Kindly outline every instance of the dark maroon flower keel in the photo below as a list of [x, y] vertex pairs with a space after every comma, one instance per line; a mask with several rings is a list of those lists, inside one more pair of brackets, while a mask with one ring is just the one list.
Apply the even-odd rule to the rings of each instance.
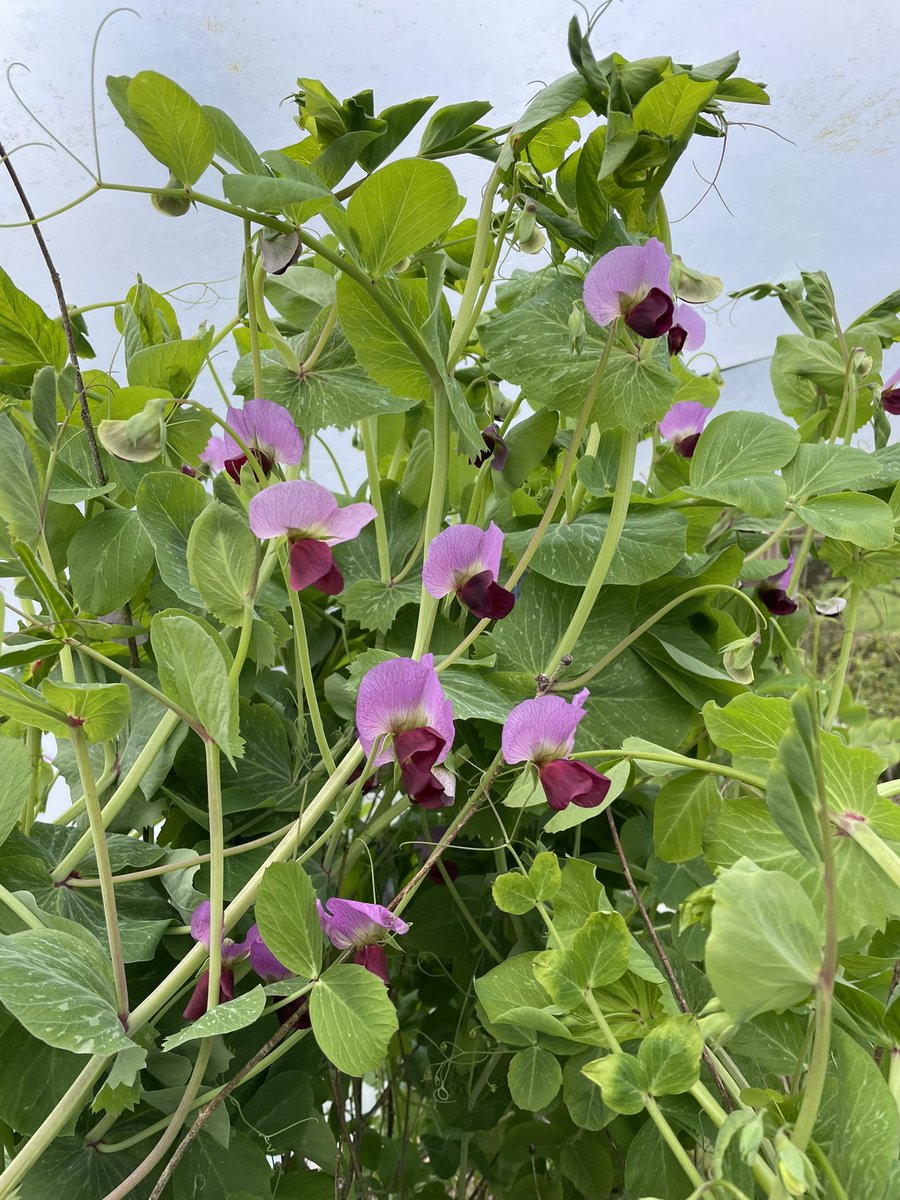
[[433, 770], [445, 745], [445, 740], [432, 728], [423, 726], [397, 733], [394, 740], [395, 757], [400, 769], [403, 787], [414, 803], [424, 808], [438, 808], [452, 802], [438, 778], [434, 775]]
[[[183, 1015], [186, 1020], [193, 1021], [197, 1020], [207, 1012], [208, 1003], [209, 971], [204, 971], [199, 977], [187, 1006], [184, 1011]], [[219, 1003], [223, 1003], [234, 998], [234, 976], [231, 970], [223, 967], [220, 977], [219, 994]]]
[[655, 287], [650, 289], [646, 296], [629, 310], [625, 317], [625, 325], [644, 338], [656, 338], [668, 332], [672, 325], [674, 306], [673, 299], [660, 288]]
[[774, 615], [789, 615], [797, 611], [798, 605], [796, 601], [790, 597], [783, 588], [774, 587], [762, 588], [758, 593], [759, 599], [768, 610]]
[[900, 387], [888, 387], [883, 390], [881, 394], [882, 403], [885, 411], [892, 415], [900, 415]]
[[290, 542], [290, 583], [293, 590], [299, 591], [311, 586], [328, 595], [335, 595], [342, 591], [344, 584], [343, 576], [335, 564], [331, 547], [324, 542], [308, 538], [297, 538]]
[[386, 986], [390, 984], [386, 952], [381, 945], [372, 944], [361, 947], [356, 951], [353, 961], [380, 978]]
[[580, 807], [590, 808], [598, 806], [606, 798], [610, 785], [610, 780], [590, 766], [580, 761], [571, 759], [557, 759], [539, 767], [540, 780], [550, 807], [556, 810], [562, 810], [572, 803]]
[[469, 578], [459, 589], [457, 593], [461, 602], [479, 619], [499, 620], [510, 614], [515, 602], [515, 596], [496, 582], [493, 573], [489, 570], [485, 570]]

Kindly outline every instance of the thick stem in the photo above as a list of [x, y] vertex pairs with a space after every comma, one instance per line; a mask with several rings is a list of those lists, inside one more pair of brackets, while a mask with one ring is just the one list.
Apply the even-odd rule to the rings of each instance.
[[244, 239], [244, 265], [245, 289], [247, 301], [254, 397], [263, 397], [263, 390], [259, 329], [254, 281], [254, 256], [253, 252], [251, 223], [249, 219], [243, 221]]
[[447, 362], [448, 370], [452, 371], [466, 344], [477, 319], [476, 309], [488, 250], [494, 198], [502, 173], [495, 167], [486, 183], [478, 218], [472, 256], [462, 297], [450, 337]]
[[29, 752], [30, 762], [30, 774], [28, 795], [22, 819], [23, 831], [26, 835], [30, 834], [37, 812], [41, 768], [43, 760], [42, 755], [42, 735], [39, 729], [28, 728], [26, 735], [26, 744]]
[[892, 881], [896, 887], [900, 888], [900, 856], [872, 829], [867, 820], [845, 820], [840, 827], [847, 832]]
[[[450, 446], [450, 419], [449, 400], [442, 382], [434, 389], [433, 442], [433, 473], [426, 511], [424, 531], [424, 552], [427, 556], [428, 547], [442, 527], [449, 470]], [[437, 600], [429, 594], [423, 585], [421, 595], [416, 634], [412, 657], [419, 658], [426, 652], [431, 636], [437, 609]]]
[[71, 739], [81, 782], [97, 866], [104, 912], [106, 930], [113, 970], [118, 1010], [121, 1020], [126, 1020], [129, 1010], [127, 984], [120, 932], [118, 923], [114, 884], [101, 808], [89, 756], [87, 741], [82, 728], [72, 728]]
[[860, 585], [853, 583], [850, 588], [847, 607], [844, 614], [844, 630], [837, 667], [832, 680], [832, 690], [828, 707], [823, 723], [825, 730], [830, 730], [836, 721], [841, 701], [853, 647], [859, 610], [860, 592]]
[[207, 1008], [211, 1009], [218, 1005], [222, 962], [222, 939], [224, 935], [224, 843], [220, 751], [214, 742], [206, 742], [205, 747], [210, 853], [210, 912], [209, 967]]
[[36, 929], [44, 929], [44, 923], [41, 918], [30, 909], [4, 886], [0, 883], [0, 900], [27, 928]]
[[600, 550], [576, 610], [545, 668], [548, 676], [554, 673], [563, 657], [571, 654], [585, 625], [591, 614], [616, 553], [627, 515], [630, 500], [638, 440], [638, 432], [626, 432], [623, 438], [618, 466], [616, 488], [609, 516], [609, 520]]
[[377, 418], [370, 417], [362, 420], [359, 425], [363, 442], [371, 503], [376, 508], [375, 530], [381, 582], [387, 586], [391, 581], [391, 569], [390, 554], [384, 508], [381, 491], [378, 463], [378, 449]]

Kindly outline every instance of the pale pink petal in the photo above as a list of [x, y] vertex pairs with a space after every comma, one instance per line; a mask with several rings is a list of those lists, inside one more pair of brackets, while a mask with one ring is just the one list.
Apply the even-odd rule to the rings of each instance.
[[524, 701], [513, 709], [505, 722], [502, 735], [502, 748], [505, 761], [511, 764], [527, 761], [546, 762], [565, 757], [573, 752], [575, 731], [584, 714], [584, 704], [589, 692], [585, 688], [569, 703], [560, 696], [542, 696]]
[[[408, 658], [391, 659], [377, 665], [367, 672], [360, 684], [356, 708], [357, 731], [365, 753], [369, 755], [379, 738], [419, 727], [432, 727], [446, 742], [437, 762], [443, 761], [449, 751], [455, 734], [452, 704], [444, 695], [433, 665], [433, 655], [427, 654], [419, 661]], [[393, 748], [389, 746], [380, 751], [374, 760], [375, 767], [393, 760]]]
[[230, 457], [234, 457], [229, 450], [225, 438], [213, 436], [199, 456], [201, 460], [209, 464], [212, 470], [216, 472], [221, 471], [224, 467], [225, 461]]
[[504, 533], [492, 522], [487, 532], [476, 525], [460, 524], [451, 526], [438, 533], [429, 546], [422, 576], [425, 589], [437, 599], [454, 591], [470, 577], [484, 570], [491, 570], [495, 578], [499, 570]]
[[691, 305], [684, 303], [678, 303], [675, 308], [673, 316], [673, 326], [680, 326], [687, 335], [682, 348], [691, 351], [699, 349], [704, 343], [706, 335], [706, 323], [698, 311]]
[[261, 539], [276, 537], [291, 532], [314, 539], [325, 540], [329, 537], [330, 524], [338, 505], [332, 493], [313, 481], [292, 480], [274, 484], [257, 493], [249, 503], [249, 519], [251, 528], [256, 536]]
[[689, 401], [683, 401], [674, 405], [660, 422], [659, 429], [662, 436], [672, 444], [680, 438], [701, 433], [712, 410], [699, 402]]
[[303, 441], [289, 412], [279, 404], [262, 398], [247, 401], [243, 410], [243, 416], [249, 428], [250, 444], [255, 445], [275, 461], [284, 465], [296, 465], [301, 462], [303, 451]]
[[669, 281], [670, 259], [662, 243], [653, 238], [642, 246], [623, 246], [614, 248], [596, 262], [585, 279], [583, 297], [586, 310], [600, 326], [608, 325], [618, 316], [624, 315], [655, 287], [671, 297], [671, 287]]
[[900, 368], [897, 369], [888, 379], [884, 381], [882, 390], [885, 391], [900, 385]]
[[347, 505], [332, 512], [327, 521], [327, 532], [325, 539], [330, 545], [348, 541], [357, 537], [363, 527], [375, 519], [377, 514], [376, 510], [371, 504], [364, 502]]
[[190, 925], [192, 939], [208, 948], [210, 943], [211, 909], [210, 901], [204, 900], [192, 913]]

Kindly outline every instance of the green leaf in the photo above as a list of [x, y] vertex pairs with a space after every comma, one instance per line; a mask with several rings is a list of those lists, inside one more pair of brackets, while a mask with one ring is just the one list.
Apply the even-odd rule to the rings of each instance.
[[557, 1006], [566, 1011], [579, 1007], [584, 1001], [585, 992], [617, 981], [627, 971], [630, 951], [630, 938], [623, 918], [618, 913], [592, 912], [566, 949], [544, 951], [537, 956], [534, 967], [535, 977]]
[[438, 155], [465, 143], [468, 139], [474, 125], [492, 109], [491, 103], [486, 101], [469, 101], [449, 105], [437, 110], [429, 119], [422, 136], [419, 151], [421, 155], [433, 154]]
[[535, 1112], [547, 1107], [556, 1096], [562, 1084], [562, 1071], [555, 1056], [539, 1046], [531, 1046], [514, 1054], [508, 1067], [508, 1084], [512, 1100], [519, 1108]]
[[81, 525], [69, 544], [67, 555], [73, 598], [83, 612], [99, 615], [117, 611], [133, 597], [153, 566], [154, 546], [138, 514], [132, 510], [113, 509], [101, 512]]
[[210, 164], [216, 148], [215, 133], [198, 103], [175, 82], [153, 71], [142, 71], [132, 78], [127, 88], [127, 103], [136, 122], [136, 132], [150, 153], [173, 173], [179, 181], [188, 187], [194, 185]]
[[323, 939], [317, 911], [315, 890], [307, 873], [298, 862], [273, 863], [266, 869], [257, 895], [255, 912], [263, 940], [275, 956], [288, 968], [304, 978], [311, 979], [317, 976], [321, 966], [323, 950]]
[[579, 1128], [595, 1132], [605, 1127], [612, 1119], [612, 1115], [603, 1103], [601, 1090], [582, 1073], [582, 1067], [598, 1058], [598, 1052], [592, 1048], [567, 1059], [563, 1072], [563, 1099], [572, 1120]]
[[381, 979], [361, 966], [350, 964], [339, 964], [331, 967], [317, 980], [310, 996], [309, 1010], [313, 1033], [323, 1053], [341, 1071], [354, 1077], [379, 1067], [386, 1057], [391, 1039], [398, 1029], [397, 1014]]
[[258, 1200], [267, 1200], [271, 1192], [272, 1170], [262, 1142], [251, 1138], [242, 1132], [232, 1128], [229, 1135], [227, 1149], [203, 1131], [192, 1141], [183, 1161], [173, 1178], [171, 1200], [244, 1200], [248, 1197]]
[[24, 439], [8, 416], [4, 412], [0, 417], [0, 458], [3, 464], [4, 479], [0, 494], [0, 520], [6, 523], [11, 536], [32, 544], [36, 539], [41, 527], [38, 497], [37, 478], [33, 458]]
[[501, 911], [517, 915], [523, 914], [534, 908], [536, 901], [533, 888], [527, 876], [522, 875], [519, 871], [511, 871], [497, 876], [492, 885], [492, 893], [495, 904]]
[[67, 737], [70, 731], [69, 727], [59, 713], [44, 701], [41, 693], [5, 674], [0, 674], [0, 713], [29, 727], [40, 729], [58, 736]]
[[294, 205], [304, 204], [310, 201], [330, 203], [334, 197], [322, 180], [312, 171], [298, 166], [297, 170], [303, 174], [303, 178], [281, 178], [260, 174], [238, 175], [225, 175], [222, 180], [223, 191], [227, 199], [234, 204], [254, 210], [266, 212], [282, 212]]
[[214, 135], [217, 154], [239, 170], [247, 174], [265, 174], [265, 165], [247, 137], [224, 111], [213, 106], [204, 105], [201, 110]]
[[715, 417], [707, 426], [691, 461], [690, 480], [692, 493], [738, 507], [753, 516], [766, 516], [781, 512], [786, 494], [785, 482], [774, 473], [792, 458], [799, 443], [799, 433], [783, 422], [760, 413], [730, 412]]
[[[680, 561], [685, 553], [687, 522], [680, 513], [643, 505], [628, 514], [607, 579], [608, 585], [640, 585], [665, 574]], [[605, 513], [590, 513], [568, 524], [557, 524], [549, 526], [531, 561], [531, 569], [559, 583], [582, 587], [587, 583], [606, 534], [610, 516]], [[513, 555], [521, 555], [530, 540], [531, 530], [507, 536], [506, 546]]]
[[528, 144], [531, 136], [549, 122], [564, 114], [585, 97], [586, 83], [576, 71], [561, 77], [542, 89], [529, 104], [515, 125], [511, 134], [512, 144], [517, 150]]
[[[368, 290], [346, 275], [342, 275], [337, 284], [338, 316], [344, 333], [354, 350], [361, 364], [373, 379], [387, 387], [398, 396], [421, 401], [429, 400], [432, 395], [431, 381], [422, 364], [396, 330]], [[380, 286], [384, 294], [396, 304], [413, 330], [419, 330], [428, 320], [429, 312], [426, 280], [402, 279], [383, 282]]]
[[890, 506], [876, 497], [855, 492], [842, 492], [831, 495], [821, 495], [793, 507], [796, 514], [815, 531], [869, 550], [885, 549], [892, 545], [894, 537], [894, 518]]
[[653, 811], [653, 842], [655, 854], [665, 862], [674, 863], [685, 862], [700, 855], [702, 848], [702, 830], [707, 817], [720, 804], [720, 796], [713, 778], [705, 772], [688, 772], [664, 784], [657, 793]]
[[99, 945], [87, 934], [80, 936], [53, 929], [25, 930], [0, 939], [0, 1001], [30, 1033], [51, 1046], [79, 1054], [111, 1054], [134, 1045], [125, 1033], [117, 1012], [111, 966]]
[[384, 166], [366, 178], [354, 192], [347, 205], [348, 222], [366, 266], [375, 276], [379, 276], [406, 257], [423, 248], [446, 231], [457, 217], [462, 205], [452, 174], [443, 164], [420, 159], [405, 159]]
[[204, 1015], [165, 1039], [162, 1045], [163, 1051], [170, 1051], [189, 1041], [228, 1034], [251, 1025], [261, 1016], [267, 1000], [265, 989], [262, 985], [258, 985], [235, 999], [218, 1005], [208, 1011]]
[[68, 1052], [58, 1050], [35, 1038], [7, 1013], [0, 1014], [0, 1035], [3, 1045], [3, 1070], [0, 1074], [0, 1119], [16, 1131], [30, 1135], [40, 1126], [55, 1106], [61, 1093], [71, 1085], [84, 1066], [84, 1060]]
[[739, 1023], [763, 1012], [780, 1011], [805, 1001], [817, 982], [822, 961], [820, 921], [805, 891], [795, 879], [780, 871], [764, 871], [746, 858], [721, 873], [714, 887], [712, 926], [706, 945], [706, 965], [710, 983], [726, 1011]]
[[244, 747], [238, 733], [239, 725], [237, 695], [229, 684], [226, 661], [220, 643], [197, 621], [186, 615], [156, 614], [151, 621], [151, 643], [156, 660], [163, 691], [196, 718], [229, 759], [240, 756]]
[[[397, 396], [370, 378], [359, 364], [353, 350], [339, 326], [335, 325], [312, 369], [304, 373], [302, 378], [285, 366], [279, 356], [266, 350], [262, 353], [264, 390], [268, 398], [286, 407], [307, 436], [318, 430], [330, 427], [345, 429], [367, 417], [405, 411], [415, 405], [414, 400]], [[233, 376], [236, 391], [248, 398], [254, 394], [251, 358], [247, 354], [239, 361]], [[309, 356], [317, 343], [326, 318], [324, 312], [314, 323], [305, 338], [291, 339], [301, 361]]]
[[154, 547], [159, 573], [164, 583], [184, 602], [195, 607], [203, 607], [203, 598], [191, 582], [187, 560], [188, 539], [193, 525], [208, 504], [209, 498], [201, 482], [197, 479], [172, 471], [157, 471], [144, 476], [135, 494], [135, 505], [142, 524]]
[[849, 446], [816, 443], [799, 445], [795, 457], [782, 469], [782, 476], [786, 484], [790, 498], [796, 500], [821, 493], [829, 493], [858, 486], [860, 480], [880, 476], [881, 469], [876, 459], [864, 450]]
[[627, 1115], [635, 1115], [643, 1110], [645, 1096], [650, 1088], [647, 1073], [637, 1058], [629, 1054], [616, 1052], [594, 1060], [582, 1067], [583, 1074], [600, 1087], [603, 1103], [615, 1112]]
[[[100, 1154], [80, 1137], [59, 1137], [43, 1153], [13, 1195], [16, 1200], [45, 1200], [59, 1192], [60, 1182], [64, 1180], [65, 1200], [95, 1200], [110, 1193], [139, 1166], [143, 1157], [140, 1147], [114, 1153]], [[152, 1179], [148, 1177], [132, 1189], [129, 1200], [146, 1200], [150, 1194]]]
[[102, 684], [60, 684], [46, 678], [41, 685], [41, 691], [48, 704], [65, 715], [67, 725], [79, 725], [88, 742], [95, 743], [111, 740], [120, 732], [128, 721], [131, 699], [128, 687], [125, 683]]
[[703, 1046], [703, 1040], [695, 1021], [689, 1013], [681, 1016], [669, 1018], [654, 1026], [638, 1048], [638, 1059], [647, 1074], [650, 1093], [655, 1096], [674, 1095], [689, 1091], [698, 1080]]
[[494, 471], [491, 478], [495, 485], [499, 479], [509, 490], [521, 487], [546, 456], [552, 444], [558, 428], [558, 417], [553, 411], [545, 410], [536, 413], [512, 426], [505, 435], [508, 452], [507, 459], [502, 471]]
[[0, 268], [0, 357], [7, 365], [50, 365], [61, 370], [67, 358], [67, 347], [63, 330], [60, 324], [50, 319], [35, 301], [17, 288], [5, 271]]
[[223, 503], [213, 500], [198, 516], [191, 527], [187, 542], [186, 559], [191, 583], [202, 597], [208, 611], [225, 625], [240, 626], [254, 586], [257, 568], [258, 544], [243, 513]]
[[686, 74], [676, 74], [668, 77], [645, 93], [633, 110], [633, 120], [636, 128], [654, 133], [661, 138], [670, 138], [675, 142], [685, 141], [690, 135], [697, 117], [704, 107], [715, 94], [719, 85], [715, 80], [707, 82], [696, 81]]
[[368, 579], [359, 580], [340, 594], [340, 603], [346, 619], [357, 621], [363, 629], [387, 632], [393, 624], [399, 611], [406, 605], [418, 602], [421, 595], [421, 584], [416, 578], [408, 578], [398, 583], [384, 584], [380, 580]]
[[334, 278], [325, 271], [298, 264], [287, 268], [283, 275], [268, 275], [264, 283], [265, 296], [291, 326], [298, 330], [307, 330], [322, 309], [334, 303], [336, 292]]
[[[882, 1074], [867, 1051], [842, 1030], [834, 1029], [832, 1047], [838, 1084], [834, 1091], [831, 1145], [827, 1146], [828, 1160], [842, 1184], [846, 1195], [854, 1200], [882, 1200], [890, 1194], [890, 1178], [898, 1155], [898, 1116]], [[818, 1127], [815, 1137], [822, 1140]]]
[[212, 331], [208, 331], [203, 335], [190, 339], [168, 341], [147, 347], [136, 352], [130, 359], [127, 366], [128, 383], [133, 387], [144, 386], [163, 390], [180, 399], [187, 397], [207, 358], [212, 340]]
[[385, 127], [378, 138], [364, 149], [358, 156], [359, 165], [367, 172], [371, 172], [393, 153], [437, 99], [434, 95], [407, 101], [384, 109], [379, 115], [379, 120], [385, 121]]
[[31, 760], [27, 747], [23, 741], [4, 738], [0, 740], [0, 846], [15, 828], [24, 810], [28, 799], [31, 777]]

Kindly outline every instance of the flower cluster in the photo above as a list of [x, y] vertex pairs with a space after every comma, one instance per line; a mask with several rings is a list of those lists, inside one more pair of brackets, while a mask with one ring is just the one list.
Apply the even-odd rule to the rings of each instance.
[[[219, 1003], [234, 999], [234, 965], [249, 958], [251, 967], [262, 980], [269, 982], [286, 978], [292, 973], [278, 961], [266, 945], [255, 923], [248, 932], [244, 941], [239, 943], [220, 935], [222, 962], [219, 987]], [[191, 937], [209, 950], [211, 937], [211, 906], [209, 901], [203, 901], [193, 912], [190, 925]], [[186, 1020], [194, 1021], [207, 1012], [209, 973], [206, 969], [198, 978], [183, 1015]]]

